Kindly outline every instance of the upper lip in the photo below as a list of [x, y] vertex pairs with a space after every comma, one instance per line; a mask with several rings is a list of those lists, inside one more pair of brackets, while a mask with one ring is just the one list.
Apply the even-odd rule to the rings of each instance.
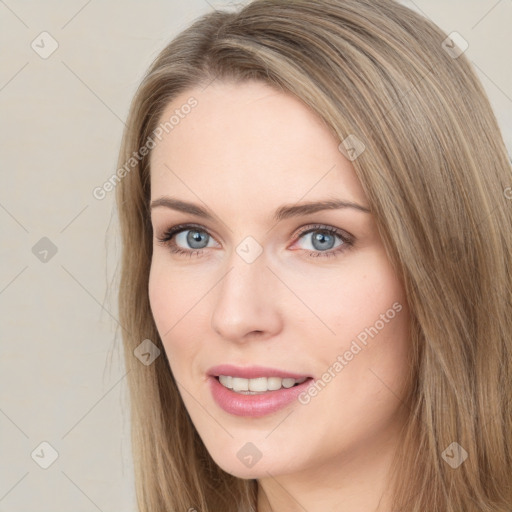
[[275, 377], [299, 379], [306, 377], [310, 377], [309, 375], [290, 372], [279, 369], [260, 366], [248, 366], [246, 367], [236, 366], [229, 364], [222, 364], [210, 368], [207, 373], [212, 376], [217, 377], [220, 375], [236, 377], [249, 379], [263, 377]]

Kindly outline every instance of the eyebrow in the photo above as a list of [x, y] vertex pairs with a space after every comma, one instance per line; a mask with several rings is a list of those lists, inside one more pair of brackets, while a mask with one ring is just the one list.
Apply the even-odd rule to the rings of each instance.
[[[281, 206], [274, 212], [273, 221], [278, 222], [290, 218], [299, 216], [303, 216], [325, 210], [342, 209], [349, 208], [366, 213], [371, 213], [370, 209], [354, 202], [335, 199], [336, 200], [326, 200]], [[198, 205], [189, 202], [176, 199], [167, 196], [163, 196], [151, 202], [150, 208], [164, 207], [190, 214], [210, 220], [214, 221], [214, 215], [204, 208]]]

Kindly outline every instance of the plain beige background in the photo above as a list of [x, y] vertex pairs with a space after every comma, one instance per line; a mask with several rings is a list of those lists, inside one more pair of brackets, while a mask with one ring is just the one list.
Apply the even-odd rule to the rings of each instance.
[[[153, 0], [144, 2], [112, 0], [33, 1], [0, 0], [0, 92], [2, 159], [0, 202], [1, 249], [0, 294], [2, 341], [0, 348], [0, 512], [94, 512], [135, 511], [130, 445], [126, 379], [118, 343], [114, 341], [116, 324], [115, 289], [106, 293], [118, 260], [112, 192], [102, 201], [93, 198], [92, 190], [113, 174], [128, 104], [147, 66], [169, 40], [198, 16], [215, 8], [229, 7], [230, 2], [198, 0]], [[447, 33], [458, 31], [469, 44], [466, 54], [474, 64], [498, 116], [509, 150], [512, 154], [512, 72], [510, 63], [512, 4], [510, 0], [419, 0], [403, 2], [437, 22]]]

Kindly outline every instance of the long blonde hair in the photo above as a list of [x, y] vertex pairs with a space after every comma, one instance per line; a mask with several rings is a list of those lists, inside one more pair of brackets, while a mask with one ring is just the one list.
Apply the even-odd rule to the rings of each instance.
[[[186, 411], [165, 356], [146, 367], [132, 353], [144, 339], [150, 339], [163, 350], [151, 313], [148, 297], [148, 279], [152, 253], [152, 232], [149, 216], [149, 155], [140, 156], [126, 168], [126, 163], [147, 144], [165, 108], [181, 92], [216, 79], [244, 80], [257, 79], [296, 96], [318, 114], [341, 142], [351, 135], [363, 142], [367, 149], [352, 163], [366, 193], [390, 259], [403, 282], [411, 311], [411, 341], [414, 377], [407, 403], [409, 422], [393, 466], [395, 503], [393, 509], [409, 512], [509, 512], [512, 507], [512, 194], [512, 171], [503, 141], [486, 95], [464, 55], [457, 54], [441, 29], [393, 0], [256, 0], [235, 13], [217, 12], [205, 15], [166, 46], [151, 66], [133, 99], [118, 164], [125, 167], [116, 189], [123, 245], [119, 304], [131, 398], [132, 438], [139, 509], [143, 512], [182, 512], [193, 509], [203, 512], [256, 511], [257, 481], [239, 479], [222, 471], [210, 457]], [[461, 445], [468, 457], [456, 470], [442, 458], [447, 449], [458, 450]]]

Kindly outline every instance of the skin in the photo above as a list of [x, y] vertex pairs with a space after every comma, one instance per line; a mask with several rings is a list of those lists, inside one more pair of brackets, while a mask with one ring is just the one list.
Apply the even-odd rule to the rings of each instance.
[[[151, 201], [168, 195], [207, 208], [215, 218], [210, 220], [162, 206], [152, 208], [154, 248], [149, 285], [152, 312], [183, 401], [198, 432], [214, 460], [226, 473], [259, 481], [259, 510], [324, 512], [346, 510], [353, 512], [389, 510], [389, 468], [404, 422], [402, 402], [408, 385], [409, 312], [402, 286], [389, 261], [372, 214], [351, 208], [325, 210], [276, 222], [270, 217], [282, 205], [337, 198], [369, 208], [367, 198], [350, 162], [338, 149], [339, 142], [319, 118], [297, 99], [259, 82], [232, 83], [215, 81], [210, 87], [189, 89], [169, 104], [161, 120], [168, 118], [193, 95], [199, 104], [154, 147], [151, 157]], [[372, 326], [397, 302], [402, 307], [306, 406], [296, 401], [282, 410], [260, 418], [245, 418], [228, 414], [213, 401], [205, 374], [210, 367], [227, 362], [239, 366], [260, 365], [320, 378], [365, 328]], [[202, 254], [185, 255], [172, 253], [169, 246], [158, 241], [170, 227], [183, 223], [196, 223], [205, 231]], [[300, 229], [318, 225], [337, 228], [352, 235], [354, 243], [328, 258], [312, 239], [323, 231], [300, 235]], [[248, 235], [254, 238], [264, 251], [253, 263], [246, 263], [235, 250]], [[249, 441], [263, 454], [251, 469], [241, 463], [236, 453]], [[181, 249], [192, 251], [185, 232], [173, 239]], [[336, 238], [325, 252], [335, 252], [343, 240]]]

